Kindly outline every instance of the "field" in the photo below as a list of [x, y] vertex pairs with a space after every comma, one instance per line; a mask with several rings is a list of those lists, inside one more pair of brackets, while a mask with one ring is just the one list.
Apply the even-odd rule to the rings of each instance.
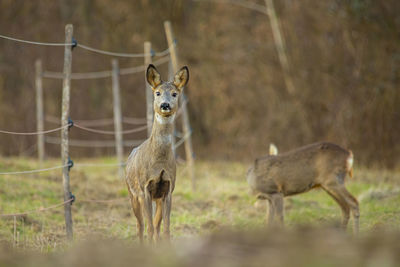
[[[190, 181], [184, 166], [179, 166], [176, 187], [173, 197], [173, 206], [171, 218], [171, 230], [173, 237], [173, 242], [177, 244], [186, 240], [193, 240], [229, 230], [237, 232], [248, 231], [263, 231], [265, 222], [266, 208], [262, 205], [254, 205], [256, 201], [249, 193], [245, 178], [248, 164], [236, 162], [197, 162], [196, 169], [198, 179], [196, 192], [191, 191]], [[89, 240], [119, 240], [133, 247], [138, 243], [136, 236], [136, 221], [131, 210], [124, 182], [118, 178], [115, 167], [77, 167], [71, 169], [71, 189], [77, 200], [72, 207], [75, 243], [80, 243]], [[348, 189], [359, 199], [361, 213], [360, 222], [361, 236], [367, 236], [377, 231], [400, 231], [400, 172], [372, 170], [355, 166], [355, 177], [347, 182]], [[56, 252], [65, 251], [70, 246], [65, 239], [63, 207], [18, 217], [0, 218], [0, 243], [7, 247], [16, 247], [17, 251], [42, 252]], [[0, 176], [0, 214], [14, 213], [46, 207], [62, 202], [61, 170], [55, 170], [40, 174], [28, 175]], [[290, 231], [295, 231], [301, 226], [314, 226], [318, 228], [336, 229], [341, 219], [341, 213], [338, 205], [322, 190], [315, 190], [305, 194], [287, 198], [285, 204], [286, 228]], [[2, 158], [0, 165], [3, 172], [38, 168], [38, 163], [32, 159]], [[112, 157], [99, 159], [78, 159], [75, 163], [111, 163], [116, 161]], [[59, 165], [59, 160], [49, 160], [43, 167]], [[109, 202], [97, 202], [92, 200], [116, 200]], [[347, 231], [351, 234], [351, 226]]]

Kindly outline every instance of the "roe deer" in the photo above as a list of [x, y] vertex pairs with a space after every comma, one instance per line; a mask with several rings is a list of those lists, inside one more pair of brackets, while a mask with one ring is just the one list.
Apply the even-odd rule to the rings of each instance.
[[359, 205], [357, 200], [347, 190], [344, 183], [347, 176], [353, 177], [353, 155], [351, 151], [342, 148], [336, 144], [325, 142], [311, 144], [279, 155], [269, 155], [258, 158], [248, 171], [247, 176], [247, 180], [254, 194], [260, 199], [264, 199], [268, 200], [268, 224], [272, 224], [276, 213], [280, 223], [283, 224], [283, 198], [289, 196], [306, 192], [314, 188], [320, 187], [328, 193], [339, 205], [342, 211], [342, 227], [346, 228], [348, 223], [351, 210], [353, 217], [353, 231], [357, 234], [359, 230]]
[[[126, 170], [126, 180], [133, 210], [137, 220], [138, 233], [140, 241], [143, 242], [144, 223], [143, 218], [143, 211], [147, 221], [147, 228], [149, 243], [153, 242], [154, 227], [156, 230], [156, 237], [159, 241], [161, 222], [163, 220], [165, 238], [170, 240], [170, 226], [171, 196], [174, 189], [176, 176], [176, 163], [172, 148], [173, 121], [178, 107], [178, 103], [179, 95], [188, 81], [189, 77], [189, 72], [186, 66], [180, 69], [176, 74], [172, 82], [164, 82], [156, 68], [151, 64], [147, 67], [146, 76], [147, 81], [152, 88], [154, 96], [154, 104], [153, 106], [155, 115], [151, 134], [149, 138], [132, 151], [128, 159]], [[153, 200], [156, 204], [155, 218], [153, 222]]]

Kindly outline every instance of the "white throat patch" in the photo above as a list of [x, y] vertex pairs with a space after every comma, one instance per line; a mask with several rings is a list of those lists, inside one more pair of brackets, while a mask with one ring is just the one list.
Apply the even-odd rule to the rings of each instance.
[[164, 117], [160, 115], [157, 113], [156, 112], [155, 117], [156, 121], [160, 124], [172, 124], [174, 120], [175, 116], [175, 114], [172, 115], [168, 117]]

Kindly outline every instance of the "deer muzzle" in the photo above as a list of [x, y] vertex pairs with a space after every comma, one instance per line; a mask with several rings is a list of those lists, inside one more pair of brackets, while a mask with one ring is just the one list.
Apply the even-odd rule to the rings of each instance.
[[171, 111], [171, 107], [169, 103], [162, 103], [160, 106], [161, 113], [162, 112], [169, 112]]

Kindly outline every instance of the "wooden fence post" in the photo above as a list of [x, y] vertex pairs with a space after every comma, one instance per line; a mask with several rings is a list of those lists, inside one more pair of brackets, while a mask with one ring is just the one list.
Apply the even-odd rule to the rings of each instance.
[[[173, 128], [172, 143], [173, 153], [175, 157], [176, 155], [176, 147], [175, 149], [176, 138], [175, 133], [176, 135], [176, 123], [174, 120], [173, 124]], [[168, 63], [168, 79], [169, 81], [173, 81], [174, 75], [173, 66], [172, 68], [171, 58]]]
[[[153, 119], [154, 114], [153, 113], [153, 93], [151, 88], [147, 81], [146, 76], [146, 72], [145, 75], [145, 80], [146, 100], [146, 104], [147, 110], [146, 114], [147, 122], [147, 131], [148, 137], [150, 137], [152, 129]], [[147, 42], [144, 43], [144, 53], [145, 55], [144, 60], [144, 64], [147, 69], [148, 65], [152, 63], [151, 47], [151, 43], [147, 41]]]
[[292, 95], [295, 93], [295, 88], [292, 80], [290, 68], [288, 59], [286, 53], [286, 49], [284, 39], [282, 36], [279, 21], [276, 14], [274, 6], [273, 0], [265, 0], [266, 5], [266, 9], [271, 25], [274, 40], [278, 54], [278, 56], [283, 72], [286, 88], [289, 94]]
[[[192, 189], [195, 190], [196, 188], [195, 174], [194, 165], [194, 155], [192, 146], [191, 135], [191, 130], [187, 108], [187, 105], [182, 102], [186, 101], [184, 92], [182, 92], [180, 100], [181, 104], [182, 112], [183, 137], [181, 138], [186, 138], [185, 143], [184, 141], [186, 158], [192, 183]], [[165, 21], [164, 26], [168, 43], [168, 46], [170, 50], [170, 54], [172, 67], [174, 75], [179, 69], [178, 62], [178, 58], [176, 46], [171, 24], [170, 21]]]
[[[44, 129], [44, 121], [43, 102], [43, 98], [42, 75], [42, 64], [41, 60], [37, 59], [35, 63], [35, 76], [36, 98], [36, 109], [37, 131], [41, 133]], [[45, 154], [44, 139], [44, 134], [39, 134], [37, 135], [38, 141], [37, 139], [38, 154], [39, 162], [43, 164]]]
[[[63, 177], [64, 201], [70, 200], [72, 196], [70, 189], [70, 183], [69, 171], [72, 166], [69, 166], [70, 162], [69, 155], [69, 127], [66, 126], [69, 125], [70, 97], [71, 74], [72, 56], [72, 46], [66, 44], [64, 54], [63, 82], [62, 101], [61, 122], [63, 127], [61, 131], [61, 158], [63, 166], [65, 166], [62, 171]], [[64, 211], [67, 237], [70, 241], [73, 237], [72, 218], [71, 208], [72, 202], [68, 202], [64, 204]], [[72, 44], [73, 30], [73, 25], [67, 24], [65, 28], [65, 43]]]
[[123, 161], [124, 163], [123, 154], [123, 146], [122, 123], [122, 117], [121, 108], [120, 93], [119, 70], [118, 60], [114, 59], [112, 61], [112, 80], [113, 100], [114, 122], [116, 148], [117, 159], [120, 165], [119, 168], [119, 176], [122, 180], [124, 177], [124, 170]]

